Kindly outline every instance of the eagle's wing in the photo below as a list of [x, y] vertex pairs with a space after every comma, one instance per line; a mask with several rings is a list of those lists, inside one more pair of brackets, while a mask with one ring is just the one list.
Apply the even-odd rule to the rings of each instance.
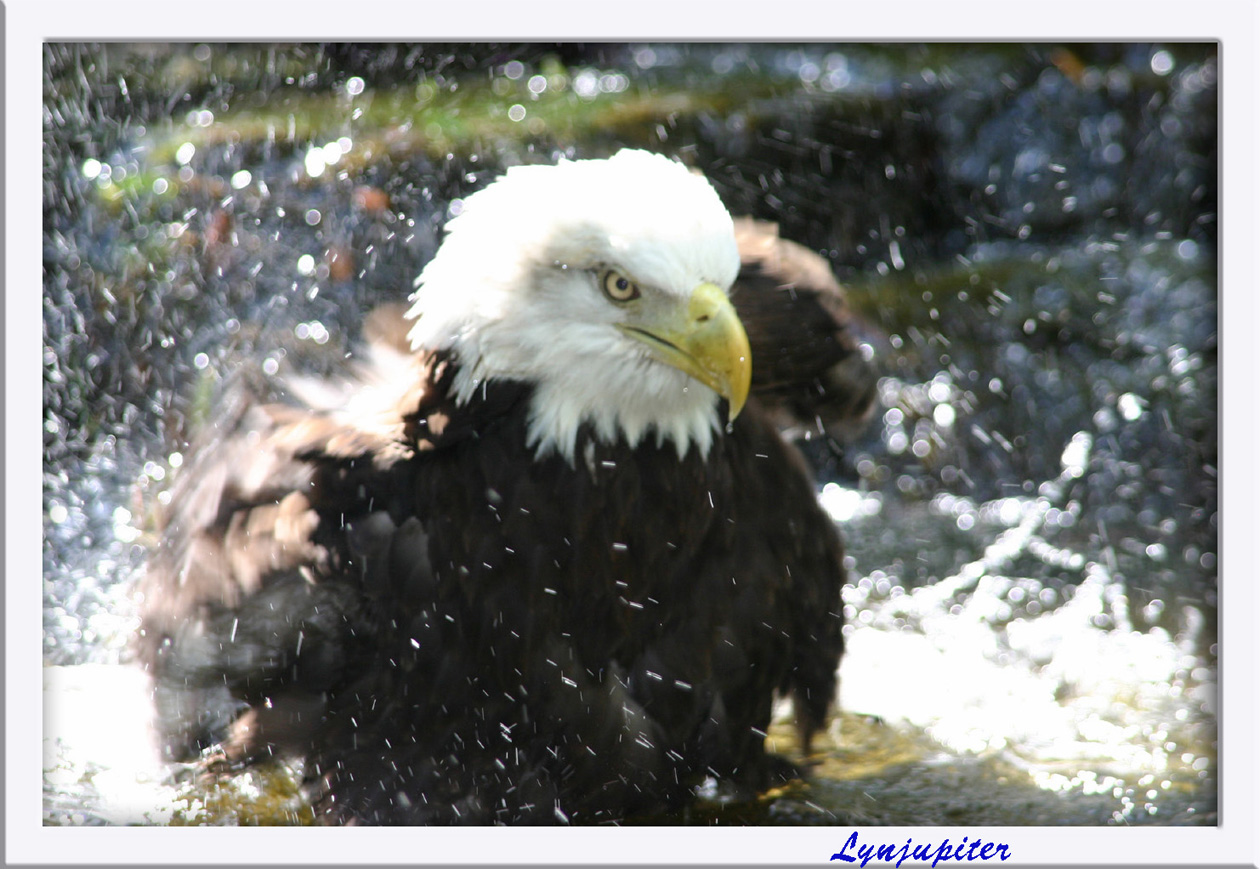
[[[394, 359], [411, 391], [368, 395], [374, 406], [351, 414], [293, 404], [263, 403], [241, 377], [225, 389], [218, 419], [202, 435], [170, 493], [160, 538], [139, 585], [142, 619], [137, 655], [153, 675], [164, 749], [171, 758], [185, 757], [218, 743], [232, 760], [246, 760], [286, 744], [300, 749], [319, 717], [323, 693], [368, 659], [373, 629], [372, 600], [362, 592], [370, 554], [389, 543], [402, 548], [410, 541], [394, 532], [392, 516], [405, 512], [408, 495], [405, 467], [416, 447], [403, 442], [403, 412], [422, 400], [422, 358]], [[374, 530], [387, 528], [391, 536], [377, 540]]]
[[803, 427], [844, 440], [851, 438], [870, 417], [874, 402], [876, 378], [862, 341], [864, 325], [849, 303], [844, 290], [823, 258], [798, 244], [780, 237], [777, 224], [746, 218], [735, 219], [736, 238], [741, 258], [741, 271], [730, 296], [749, 336], [753, 361], [752, 393], [758, 397], [783, 431]]
[[[245, 388], [229, 389], [228, 412], [193, 449], [172, 493], [167, 523], [144, 577], [140, 658], [151, 673], [167, 756], [185, 760], [207, 749], [234, 766], [279, 755], [303, 757], [320, 816], [329, 821], [378, 823], [552, 821], [561, 791], [578, 794], [569, 810], [613, 816], [678, 791], [663, 731], [628, 689], [630, 674], [610, 659], [588, 665], [567, 633], [547, 629], [556, 609], [542, 590], [512, 571], [433, 569], [433, 553], [460, 549], [488, 560], [542, 557], [527, 544], [504, 550], [504, 539], [529, 541], [528, 528], [498, 539], [474, 516], [464, 526], [443, 512], [444, 506], [483, 496], [483, 491], [448, 465], [463, 443], [475, 462], [497, 465], [509, 460], [479, 439], [513, 413], [520, 391], [493, 388], [470, 406], [453, 407], [448, 361], [437, 354], [395, 357], [386, 342], [345, 390], [322, 384], [297, 385], [306, 402], [258, 404]], [[572, 741], [584, 763], [553, 774], [554, 759], [541, 746]], [[320, 409], [346, 391], [353, 394], [350, 411]], [[527, 527], [531, 518], [512, 514], [503, 520]], [[498, 637], [496, 649], [468, 637]], [[698, 684], [691, 705], [708, 703]], [[382, 359], [405, 370], [382, 371]], [[550, 492], [535, 501], [573, 494]]]

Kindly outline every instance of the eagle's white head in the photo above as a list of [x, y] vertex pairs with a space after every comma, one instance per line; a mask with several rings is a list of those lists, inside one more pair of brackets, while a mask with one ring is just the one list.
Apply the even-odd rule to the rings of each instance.
[[624, 150], [609, 159], [568, 161], [553, 165], [516, 167], [464, 202], [436, 256], [419, 277], [409, 316], [416, 320], [409, 335], [414, 349], [454, 349], [461, 365], [455, 385], [459, 402], [467, 402], [488, 379], [511, 378], [536, 384], [529, 420], [530, 441], [539, 454], [555, 450], [573, 462], [579, 426], [587, 422], [604, 443], [622, 438], [634, 447], [646, 438], [673, 442], [681, 457], [693, 445], [706, 455], [719, 425], [719, 399], [726, 398], [732, 418], [746, 400], [752, 367], [747, 336], [727, 297], [740, 265], [731, 218], [709, 183], [668, 158], [641, 151]]

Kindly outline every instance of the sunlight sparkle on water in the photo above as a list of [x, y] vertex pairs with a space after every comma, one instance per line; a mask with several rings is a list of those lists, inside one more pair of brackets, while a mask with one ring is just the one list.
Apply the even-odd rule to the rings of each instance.
[[865, 493], [857, 490], [844, 488], [832, 481], [824, 486], [819, 496], [819, 503], [835, 522], [846, 522], [858, 517], [868, 517], [878, 514], [882, 507], [882, 498], [877, 494]]
[[1075, 478], [1081, 477], [1086, 470], [1093, 443], [1092, 437], [1087, 432], [1078, 432], [1071, 440], [1062, 453], [1061, 461], [1066, 475]]
[[334, 142], [321, 146], [313, 146], [307, 152], [304, 159], [304, 165], [307, 175], [312, 178], [320, 177], [328, 166], [337, 164], [342, 155], [342, 151], [338, 143]]
[[[49, 725], [43, 740], [43, 768], [46, 782], [58, 784], [67, 791], [86, 787], [103, 796], [92, 812], [102, 819], [117, 824], [166, 823], [181, 809], [176, 791], [167, 781], [167, 773], [151, 743], [146, 700], [149, 687], [146, 675], [138, 669], [104, 665], [82, 665], [75, 667], [51, 667], [44, 669], [44, 716]], [[58, 823], [82, 823], [75, 813], [63, 807], [52, 811], [46, 806], [44, 815]], [[109, 759], [109, 763], [101, 768], [101, 759]]]
[[588, 70], [583, 70], [574, 77], [573, 82], [573, 90], [581, 99], [588, 100], [595, 98], [599, 92], [599, 81], [598, 76], [594, 71]]

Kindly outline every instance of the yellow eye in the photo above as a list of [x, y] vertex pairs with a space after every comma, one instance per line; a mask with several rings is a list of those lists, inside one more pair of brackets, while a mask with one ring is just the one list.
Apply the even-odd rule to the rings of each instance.
[[636, 284], [617, 271], [611, 269], [604, 272], [601, 277], [601, 282], [603, 290], [608, 297], [617, 302], [628, 302], [640, 297], [640, 292]]

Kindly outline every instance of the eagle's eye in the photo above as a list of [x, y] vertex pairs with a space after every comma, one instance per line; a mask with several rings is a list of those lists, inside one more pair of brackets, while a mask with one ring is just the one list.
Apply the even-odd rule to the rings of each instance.
[[608, 297], [614, 301], [623, 303], [637, 299], [641, 294], [636, 284], [615, 270], [610, 269], [602, 272], [601, 281], [603, 290]]

